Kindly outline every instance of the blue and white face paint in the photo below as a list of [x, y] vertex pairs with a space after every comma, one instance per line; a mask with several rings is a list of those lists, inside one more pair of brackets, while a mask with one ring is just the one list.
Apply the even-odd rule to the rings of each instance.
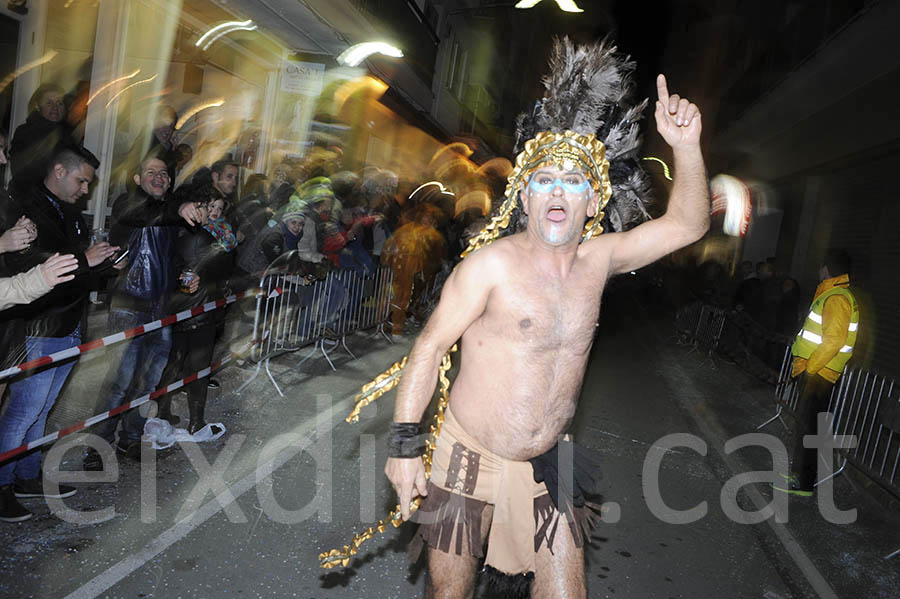
[[548, 175], [544, 173], [537, 173], [529, 183], [529, 187], [537, 193], [550, 193], [557, 187], [561, 187], [566, 193], [584, 193], [590, 189], [590, 183], [587, 179], [580, 175], [567, 175], [562, 178], [558, 177], [553, 179]]
[[522, 195], [528, 217], [528, 227], [539, 243], [554, 247], [565, 246], [579, 241], [586, 218], [593, 215], [589, 205], [594, 193], [589, 179], [580, 171], [548, 167], [544, 167], [537, 171], [528, 182]]

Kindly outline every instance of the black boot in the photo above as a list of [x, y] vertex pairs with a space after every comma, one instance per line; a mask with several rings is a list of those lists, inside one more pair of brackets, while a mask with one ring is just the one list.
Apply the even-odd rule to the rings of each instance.
[[[188, 404], [190, 423], [189, 421], [188, 432], [193, 435], [198, 431], [206, 426], [206, 422], [204, 416], [207, 391], [207, 387], [201, 386], [202, 392], [197, 397], [189, 392], [188, 399]], [[216, 435], [223, 429], [213, 424], [211, 432]]]
[[171, 395], [165, 395], [157, 401], [158, 407], [157, 418], [168, 421], [173, 426], [177, 426], [180, 422], [180, 418], [171, 412]]
[[[199, 393], [188, 392], [188, 401], [189, 421], [188, 432], [193, 435], [199, 430], [203, 428], [206, 424], [204, 417], [207, 391], [205, 384]], [[202, 383], [198, 382], [194, 384], [200, 385]]]
[[33, 517], [33, 514], [27, 509], [17, 500], [14, 490], [13, 485], [6, 485], [0, 488], [0, 521], [13, 523], [27, 520]]

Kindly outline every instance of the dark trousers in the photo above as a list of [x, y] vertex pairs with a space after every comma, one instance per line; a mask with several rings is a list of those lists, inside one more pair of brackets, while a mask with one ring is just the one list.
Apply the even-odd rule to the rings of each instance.
[[[215, 340], [216, 326], [215, 322], [209, 322], [192, 329], [174, 331], [171, 350], [168, 363], [162, 376], [162, 384], [167, 385], [193, 373], [208, 367], [212, 360]], [[184, 386], [188, 396], [188, 404], [191, 424], [202, 424], [207, 394], [207, 376]], [[160, 412], [169, 411], [170, 396], [167, 395], [160, 399]]]
[[804, 436], [810, 434], [816, 434], [818, 414], [827, 410], [829, 397], [833, 387], [832, 383], [820, 376], [804, 373], [798, 383], [801, 387], [797, 408], [794, 431], [794, 446], [791, 463], [791, 470], [797, 477], [800, 488], [811, 491], [817, 479], [818, 448], [804, 448], [803, 441]]

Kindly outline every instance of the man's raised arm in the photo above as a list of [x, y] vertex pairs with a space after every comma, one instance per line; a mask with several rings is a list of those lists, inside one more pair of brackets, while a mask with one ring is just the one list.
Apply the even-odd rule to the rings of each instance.
[[673, 150], [675, 176], [666, 214], [661, 217], [638, 226], [628, 232], [609, 235], [607, 242], [612, 244], [610, 254], [612, 274], [635, 270], [700, 239], [709, 227], [709, 213], [710, 205], [708, 180], [700, 147], [701, 115], [697, 106], [676, 94], [669, 95], [664, 74], [657, 77], [658, 99], [656, 103], [655, 118], [659, 133]]
[[[459, 264], [444, 284], [439, 303], [414, 345], [404, 370], [395, 401], [394, 423], [419, 423], [433, 395], [437, 379], [437, 372], [444, 354], [462, 335], [466, 330], [484, 311], [491, 286], [486, 282], [496, 279], [490, 271], [496, 259], [490, 249], [486, 248], [470, 256]], [[420, 457], [406, 458], [391, 458], [387, 461], [385, 472], [398, 494], [404, 521], [409, 518], [409, 503], [415, 496], [427, 494], [424, 465]]]

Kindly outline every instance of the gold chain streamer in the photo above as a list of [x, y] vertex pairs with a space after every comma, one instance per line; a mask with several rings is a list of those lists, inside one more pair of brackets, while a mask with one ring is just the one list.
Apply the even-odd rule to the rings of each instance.
[[654, 156], [649, 156], [647, 157], [643, 157], [642, 160], [649, 161], [654, 161], [659, 163], [662, 165], [665, 178], [670, 181], [674, 181], [670, 173], [670, 169], [666, 162], [659, 158]]
[[356, 402], [350, 414], [346, 417], [345, 422], [352, 423], [358, 422], [361, 409], [374, 401], [395, 387], [400, 381], [402, 371], [406, 364], [409, 356], [404, 356], [401, 361], [395, 363], [384, 372], [380, 374], [361, 388], [361, 392], [353, 398]]
[[[349, 545], [345, 545], [340, 549], [334, 549], [319, 554], [320, 567], [330, 569], [339, 565], [345, 567], [349, 565], [351, 557], [357, 554], [361, 545], [378, 534], [384, 533], [389, 522], [395, 529], [403, 523], [400, 505], [398, 504], [385, 518], [360, 533], [355, 534]], [[443, 357], [439, 372], [440, 394], [436, 412], [429, 430], [431, 434], [426, 443], [426, 449], [422, 459], [425, 466], [426, 479], [430, 478], [432, 463], [432, 456], [444, 419], [444, 414], [449, 401], [449, 392], [450, 382], [446, 374], [452, 366], [451, 354], [458, 350], [456, 343]], [[356, 404], [347, 421], [358, 421], [359, 410], [379, 397], [399, 382], [401, 371], [407, 360], [407, 356], [362, 388], [363, 394], [391, 377], [390, 387], [383, 386]], [[414, 513], [421, 506], [421, 497], [417, 497], [409, 503], [410, 513]]]

